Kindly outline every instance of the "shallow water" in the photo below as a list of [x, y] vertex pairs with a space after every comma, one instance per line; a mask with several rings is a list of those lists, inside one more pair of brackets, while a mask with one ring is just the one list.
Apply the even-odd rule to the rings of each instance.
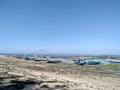
[[25, 85], [25, 88], [22, 90], [33, 90], [34, 85], [30, 84], [29, 85]]

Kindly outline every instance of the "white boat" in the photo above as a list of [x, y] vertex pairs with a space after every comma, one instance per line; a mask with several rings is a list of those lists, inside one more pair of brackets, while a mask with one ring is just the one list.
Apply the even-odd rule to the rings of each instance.
[[120, 60], [108, 59], [107, 60], [108, 62], [115, 63], [120, 63]]

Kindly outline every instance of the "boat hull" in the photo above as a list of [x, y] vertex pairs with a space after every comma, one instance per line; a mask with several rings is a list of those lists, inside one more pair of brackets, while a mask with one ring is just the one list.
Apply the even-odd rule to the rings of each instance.
[[48, 60], [47, 63], [56, 63], [63, 62], [61, 60]]

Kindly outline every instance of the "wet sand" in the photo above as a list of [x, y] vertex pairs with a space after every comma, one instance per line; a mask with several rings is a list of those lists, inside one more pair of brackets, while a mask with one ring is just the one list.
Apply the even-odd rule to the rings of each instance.
[[54, 64], [41, 62], [37, 62], [28, 60], [28, 61], [20, 59], [13, 58], [4, 56], [5, 55], [0, 55], [0, 90], [120, 90], [120, 73], [111, 73], [103, 71], [97, 66], [77, 66], [73, 64], [68, 63], [60, 63]]

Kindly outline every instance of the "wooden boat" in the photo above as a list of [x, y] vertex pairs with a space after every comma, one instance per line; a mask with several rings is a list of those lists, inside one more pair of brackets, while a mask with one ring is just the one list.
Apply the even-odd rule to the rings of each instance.
[[109, 61], [107, 62], [114, 63], [120, 63], [120, 60], [115, 60], [111, 59], [106, 61]]
[[96, 59], [90, 59], [82, 60], [84, 59], [80, 60], [81, 59], [77, 60], [74, 60], [74, 64], [81, 65], [95, 65], [100, 64], [100, 61]]
[[46, 61], [48, 62], [46, 63], [57, 63], [62, 62], [62, 60], [56, 59], [50, 59]]
[[34, 60], [36, 58], [33, 56], [25, 56], [24, 59], [29, 60]]
[[37, 57], [33, 60], [36, 61], [47, 61], [49, 59], [42, 57]]

